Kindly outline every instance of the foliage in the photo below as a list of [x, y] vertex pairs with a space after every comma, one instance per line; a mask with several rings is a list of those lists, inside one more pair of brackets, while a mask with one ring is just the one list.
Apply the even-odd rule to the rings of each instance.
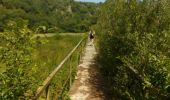
[[37, 26], [36, 33], [46, 33], [46, 29], [47, 31], [46, 26], [39, 26], [38, 28]]
[[[78, 35], [62, 35], [62, 32], [60, 36], [60, 34], [58, 34], [52, 37], [42, 38], [40, 38], [38, 39], [46, 43], [42, 43], [42, 42], [37, 43], [35, 48], [33, 52], [32, 51], [33, 62], [34, 68], [33, 66], [30, 68], [33, 68], [33, 71], [31, 72], [30, 73], [34, 79], [32, 82], [34, 84], [31, 88], [32, 91], [36, 92], [36, 89], [40, 86], [41, 86], [43, 82], [48, 76], [57, 66], [66, 56], [77, 44], [83, 37], [83, 35], [82, 34]], [[50, 85], [51, 97], [54, 98], [58, 92], [58, 96], [57, 94], [58, 97], [60, 93], [61, 95], [62, 88], [64, 88], [63, 84], [64, 84], [68, 76], [69, 72], [69, 65], [72, 65], [74, 69], [74, 73], [75, 72], [78, 60], [77, 57], [78, 53], [79, 55], [78, 49], [73, 55], [72, 60], [67, 62], [60, 70], [55, 76], [52, 83]], [[42, 97], [43, 99], [43, 96]]]
[[29, 72], [28, 68], [31, 63], [31, 57], [32, 43], [33, 43], [31, 39], [32, 35], [32, 33], [27, 27], [26, 21], [22, 21], [15, 23], [17, 22], [10, 21], [7, 25], [4, 32], [0, 34], [0, 38], [2, 42], [0, 49], [0, 63], [4, 64], [6, 68], [4, 72], [0, 74], [0, 98], [2, 100], [16, 100], [25, 98], [27, 92], [28, 92], [31, 85], [32, 84], [31, 81], [32, 80], [28, 73]]
[[91, 3], [85, 3], [75, 2], [72, 0], [1, 0], [0, 5], [0, 31], [3, 31], [5, 23], [10, 20], [14, 20], [14, 21], [19, 18], [20, 19], [24, 19], [29, 21], [29, 28], [35, 30], [40, 26], [44, 26], [47, 28], [56, 28], [57, 26], [59, 32], [84, 32], [88, 30], [88, 27], [96, 23], [96, 18], [95, 14], [96, 8], [98, 5], [99, 4]]
[[[36, 90], [42, 83], [45, 79], [64, 58], [70, 51], [80, 40], [82, 37], [82, 35], [69, 36], [65, 35], [63, 36], [57, 35], [53, 37], [41, 38], [42, 37], [33, 38], [32, 32], [28, 29], [25, 23], [21, 23], [17, 24], [14, 22], [10, 22], [9, 25], [10, 25], [5, 32], [1, 34], [1, 47], [1, 54], [0, 59], [1, 57], [1, 63], [6, 66], [1, 66], [2, 68], [6, 68], [4, 72], [2, 74], [1, 72], [0, 81], [0, 93], [1, 91], [0, 98], [3, 100], [13, 100], [24, 99], [28, 99], [35, 94]], [[67, 68], [69, 64], [68, 64], [63, 67], [65, 68], [60, 70], [55, 79], [56, 82], [52, 84], [51, 88], [53, 87], [52, 91], [56, 91], [55, 89], [58, 88], [60, 91], [64, 81], [69, 73]], [[78, 59], [77, 58], [79, 51], [76, 51], [76, 52], [73, 56], [71, 63], [72, 66], [75, 66], [73, 72], [74, 75], [75, 73], [75, 68], [77, 64]], [[35, 43], [36, 41], [36, 45], [32, 45]]]
[[[134, 99], [138, 100], [153, 99], [163, 99], [163, 97], [167, 96], [166, 86], [169, 84], [169, 77], [167, 68], [170, 66], [169, 55], [169, 41], [170, 17], [169, 13], [170, 11], [169, 4], [170, 4], [169, 0], [145, 0], [141, 1], [137, 0], [107, 0], [105, 4], [101, 8], [98, 23], [96, 27], [98, 31], [99, 41], [99, 51], [100, 53], [99, 60], [103, 67], [102, 68], [103, 73], [107, 76], [109, 84], [112, 86], [111, 91], [113, 91], [115, 95], [113, 96], [123, 99]], [[138, 74], [144, 78], [142, 82], [136, 74], [134, 74], [132, 70], [129, 70], [129, 68], [133, 68]]]

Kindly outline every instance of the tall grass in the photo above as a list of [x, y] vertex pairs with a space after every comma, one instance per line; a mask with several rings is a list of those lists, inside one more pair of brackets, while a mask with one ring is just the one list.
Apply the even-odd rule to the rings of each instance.
[[[57, 36], [44, 38], [39, 39], [43, 42], [37, 44], [35, 49], [32, 55], [33, 57], [33, 65], [35, 65], [30, 68], [32, 68], [30, 74], [32, 74], [34, 81], [32, 85], [32, 89], [30, 90], [36, 90], [38, 86], [42, 85], [42, 83], [46, 78], [57, 66], [67, 55], [77, 44], [84, 36], [82, 35], [55, 35]], [[73, 55], [71, 61], [67, 61], [66, 63], [60, 70], [57, 74], [53, 81], [52, 88], [53, 88], [52, 93], [57, 94], [55, 93], [61, 94], [64, 82], [67, 78], [69, 74], [69, 63], [73, 68], [73, 75], [75, 75], [76, 71], [76, 67], [78, 63], [80, 50], [79, 48]]]
[[[30, 90], [28, 90], [26, 95], [31, 96], [33, 96], [39, 86], [41, 86], [43, 82], [49, 75], [60, 63], [68, 54], [78, 43], [84, 36], [83, 34], [75, 35], [67, 35], [56, 34], [55, 36], [51, 37], [41, 37], [37, 38], [38, 40], [32, 53], [32, 65], [27, 67], [27, 69], [26, 69], [29, 75], [32, 79], [33, 80], [30, 85]], [[71, 64], [72, 68], [72, 76], [75, 76], [76, 72], [76, 68], [78, 64], [80, 51], [81, 48], [78, 48], [71, 58], [73, 59], [67, 61], [62, 68], [61, 68], [52, 81], [50, 89], [51, 91], [51, 96], [54, 98], [59, 98], [61, 94], [65, 96], [66, 91], [62, 91], [65, 87], [65, 90], [68, 90], [68, 83], [67, 86], [64, 86], [65, 81], [66, 81], [69, 74], [69, 67]], [[0, 73], [5, 72], [6, 66], [0, 63]], [[2, 41], [0, 41], [0, 44], [3, 45]]]

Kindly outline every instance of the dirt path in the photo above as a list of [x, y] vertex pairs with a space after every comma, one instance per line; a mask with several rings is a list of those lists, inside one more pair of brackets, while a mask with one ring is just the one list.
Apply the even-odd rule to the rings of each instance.
[[94, 46], [90, 45], [90, 42], [88, 42], [85, 49], [85, 53], [81, 61], [81, 63], [78, 67], [77, 77], [72, 86], [69, 92], [69, 97], [70, 95], [71, 100], [109, 100], [106, 95], [104, 83], [102, 76], [100, 73], [96, 63], [95, 62], [95, 58], [96, 54], [97, 54], [95, 49]]

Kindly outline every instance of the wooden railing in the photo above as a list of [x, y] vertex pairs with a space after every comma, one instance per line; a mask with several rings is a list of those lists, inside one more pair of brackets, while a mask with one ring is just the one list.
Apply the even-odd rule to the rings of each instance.
[[145, 84], [145, 88], [143, 88], [144, 94], [145, 92], [144, 96], [146, 96], [145, 99], [147, 97], [148, 93], [151, 95], [156, 95], [158, 99], [159, 100], [167, 100], [166, 94], [162, 93], [161, 92], [158, 88], [153, 86], [152, 83], [151, 83], [142, 76], [134, 67], [134, 66], [131, 65], [126, 63], [127, 64], [126, 69], [127, 67], [127, 71], [131, 73], [131, 76], [133, 74], [136, 79], [142, 84]]
[[[50, 97], [50, 88], [49, 90], [50, 84], [51, 82], [54, 77], [57, 73], [68, 60], [71, 61], [73, 53], [80, 47], [81, 51], [79, 52], [81, 53], [85, 45], [82, 44], [87, 44], [83, 42], [86, 42], [86, 38], [85, 38], [81, 40], [73, 49], [64, 59], [54, 70], [45, 80], [41, 86], [39, 87], [38, 88], [36, 93], [34, 97], [33, 96], [33, 100], [37, 100], [41, 97], [40, 96], [44, 95], [43, 93], [45, 92], [45, 99], [48, 100], [52, 100]], [[71, 64], [69, 64], [69, 74], [67, 79], [65, 80], [64, 85], [64, 86], [69, 82], [70, 87], [72, 83], [72, 68]], [[79, 57], [79, 61], [80, 59], [81, 57]], [[81, 54], [79, 55], [81, 56]], [[68, 62], [70, 63], [72, 62]]]

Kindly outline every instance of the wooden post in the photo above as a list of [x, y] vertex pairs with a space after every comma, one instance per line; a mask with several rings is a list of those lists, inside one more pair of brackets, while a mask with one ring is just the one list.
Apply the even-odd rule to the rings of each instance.
[[50, 83], [46, 88], [45, 92], [46, 94], [46, 100], [50, 100], [50, 92], [49, 87]]
[[83, 42], [80, 47], [79, 58], [78, 64], [80, 64], [80, 63], [82, 56], [83, 46]]
[[70, 65], [69, 63], [70, 73], [69, 74], [70, 76], [69, 85], [70, 83], [69, 87], [71, 87], [72, 83], [72, 68], [71, 63], [72, 55], [70, 58], [70, 63], [69, 61]]

